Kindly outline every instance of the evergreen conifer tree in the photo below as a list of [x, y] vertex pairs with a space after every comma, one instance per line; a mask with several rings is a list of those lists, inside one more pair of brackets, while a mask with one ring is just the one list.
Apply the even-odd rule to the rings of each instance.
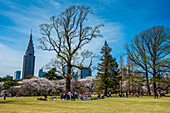
[[105, 92], [105, 96], [107, 95], [108, 89], [109, 88], [115, 88], [117, 87], [119, 83], [117, 82], [119, 81], [117, 75], [118, 64], [117, 63], [115, 58], [112, 58], [111, 54], [110, 53], [112, 49], [108, 46], [107, 41], [105, 41], [105, 43], [101, 50], [101, 52], [100, 52], [102, 55], [100, 59], [101, 63], [98, 63], [98, 66], [97, 71], [98, 69], [97, 78], [97, 84], [98, 88], [104, 90]]

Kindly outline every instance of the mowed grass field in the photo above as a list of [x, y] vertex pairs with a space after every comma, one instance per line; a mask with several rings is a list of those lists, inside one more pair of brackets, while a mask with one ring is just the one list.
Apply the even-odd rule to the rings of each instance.
[[11, 98], [7, 98], [5, 102], [2, 97], [1, 99], [0, 97], [0, 113], [170, 113], [170, 97], [163, 97], [159, 99], [155, 99], [152, 97], [147, 96], [139, 97], [135, 97], [131, 96], [128, 98], [121, 98], [117, 96], [99, 100], [79, 101], [64, 101], [60, 100], [56, 101], [39, 101], [36, 99], [41, 97], [20, 97], [16, 98], [16, 97]]

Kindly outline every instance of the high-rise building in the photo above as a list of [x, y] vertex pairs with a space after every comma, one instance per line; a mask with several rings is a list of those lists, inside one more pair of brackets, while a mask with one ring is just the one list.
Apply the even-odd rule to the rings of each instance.
[[[91, 77], [92, 75], [92, 73], [91, 68], [79, 69], [73, 69], [72, 67], [71, 72], [72, 76], [73, 75], [72, 79], [85, 79], [87, 77]], [[67, 73], [67, 66], [65, 66], [64, 68], [66, 75]]]
[[25, 54], [23, 60], [23, 64], [22, 77], [23, 79], [30, 75], [34, 75], [34, 69], [35, 61], [34, 50], [32, 36], [32, 29], [31, 31], [30, 38]]
[[88, 69], [78, 69], [76, 73], [73, 74], [74, 76], [73, 80], [74, 79], [85, 79], [87, 77], [91, 77], [92, 75], [92, 73], [91, 68], [86, 68]]
[[92, 76], [91, 68], [87, 69], [81, 69], [81, 79], [85, 79], [87, 77]]
[[21, 72], [22, 71], [16, 71], [14, 74], [14, 80], [20, 80]]
[[39, 77], [43, 77], [43, 76], [45, 73], [42, 68], [41, 70], [40, 68], [39, 73]]

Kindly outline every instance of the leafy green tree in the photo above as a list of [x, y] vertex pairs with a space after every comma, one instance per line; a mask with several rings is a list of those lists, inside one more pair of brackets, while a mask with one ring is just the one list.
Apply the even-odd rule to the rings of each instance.
[[[83, 46], [87, 44], [94, 38], [102, 36], [99, 29], [104, 24], [97, 25], [93, 27], [89, 26], [85, 23], [87, 21], [87, 17], [89, 14], [93, 14], [93, 11], [89, 8], [91, 7], [81, 6], [77, 6], [73, 5], [75, 6], [70, 7], [60, 14], [58, 17], [54, 16], [51, 17], [51, 23], [49, 24], [41, 24], [40, 27], [41, 32], [42, 36], [39, 40], [41, 45], [39, 46], [41, 50], [49, 51], [53, 51], [56, 53], [57, 57], [59, 57], [66, 63], [67, 69], [67, 74], [63, 76], [66, 80], [66, 90], [69, 91], [71, 90], [70, 86], [72, 77], [72, 68], [76, 67], [77, 68], [84, 68], [80, 65], [74, 64], [74, 59], [80, 51]], [[89, 68], [90, 68], [92, 61], [91, 61], [88, 67]], [[85, 55], [89, 58], [93, 56]], [[77, 58], [76, 60], [80, 62], [82, 62], [78, 60], [82, 60]]]
[[4, 89], [7, 90], [11, 87], [13, 86], [17, 86], [18, 84], [18, 82], [14, 81], [5, 81], [3, 85]]
[[52, 80], [63, 79], [63, 77], [62, 76], [58, 76], [56, 73], [56, 68], [52, 68], [52, 69], [48, 71], [48, 72], [43, 75], [43, 77], [48, 78], [46, 79]]
[[26, 79], [30, 79], [34, 77], [34, 75], [30, 75], [26, 77]]
[[112, 88], [117, 86], [118, 84], [117, 73], [118, 65], [115, 58], [112, 58], [111, 53], [110, 55], [111, 49], [108, 45], [106, 40], [105, 43], [101, 50], [101, 54], [103, 54], [100, 59], [101, 63], [98, 63], [98, 67], [97, 70], [98, 70], [97, 77], [97, 84], [98, 88], [106, 90], [105, 91], [105, 95], [107, 95], [108, 88]]
[[4, 78], [0, 78], [0, 82], [8, 81], [12, 81], [13, 80], [12, 77], [2, 77]]

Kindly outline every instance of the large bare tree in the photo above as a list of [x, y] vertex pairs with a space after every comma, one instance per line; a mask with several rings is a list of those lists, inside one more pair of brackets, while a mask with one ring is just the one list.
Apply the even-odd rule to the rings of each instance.
[[154, 94], [156, 96], [157, 96], [156, 87], [156, 79], [158, 75], [159, 74], [164, 72], [167, 70], [163, 70], [166, 68], [169, 69], [169, 66], [165, 65], [167, 63], [163, 63], [162, 60], [164, 60], [168, 61], [167, 56], [169, 55], [170, 51], [169, 52], [170, 44], [170, 40], [169, 29], [164, 27], [165, 26], [155, 26], [147, 30], [143, 30], [142, 32], [135, 36], [135, 37], [131, 44], [125, 46], [126, 52], [130, 59], [132, 61], [136, 64], [140, 66], [145, 72], [147, 81], [148, 91], [150, 91], [149, 84], [149, 77], [148, 79], [149, 74], [147, 73], [150, 73], [151, 74], [153, 78]]
[[[90, 42], [93, 38], [97, 37], [101, 37], [99, 28], [104, 25], [103, 24], [97, 25], [93, 27], [91, 27], [86, 24], [85, 23], [89, 14], [93, 14], [93, 12], [89, 7], [83, 6], [72, 6], [61, 13], [58, 17], [54, 16], [51, 17], [51, 23], [49, 24], [44, 24], [40, 25], [40, 29], [42, 34], [42, 36], [39, 40], [41, 45], [40, 44], [40, 49], [48, 51], [55, 51], [57, 55], [57, 57], [59, 57], [65, 62], [67, 67], [67, 71], [66, 76], [63, 77], [66, 79], [66, 90], [70, 92], [70, 81], [72, 77], [71, 72], [72, 68], [74, 67], [79, 68], [83, 68], [83, 65], [75, 65], [73, 61], [75, 60], [73, 60], [76, 56], [82, 47]], [[81, 63], [83, 62], [85, 58], [90, 57], [91, 57], [91, 53], [89, 56], [88, 52], [89, 53], [88, 51], [84, 56], [80, 62]], [[92, 64], [92, 57], [90, 63], [87, 67], [88, 69]]]

